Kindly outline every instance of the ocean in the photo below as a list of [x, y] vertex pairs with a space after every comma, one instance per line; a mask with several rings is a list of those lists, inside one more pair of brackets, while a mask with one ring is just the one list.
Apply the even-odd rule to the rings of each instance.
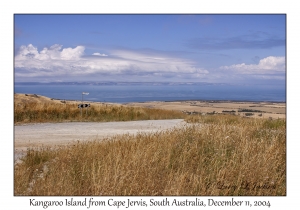
[[[285, 88], [273, 86], [248, 86], [205, 84], [160, 84], [162, 85], [142, 84], [126, 84], [104, 85], [92, 85], [82, 84], [78, 85], [62, 84], [37, 84], [31, 85], [25, 84], [14, 84], [14, 93], [34, 94], [46, 96], [52, 98], [64, 100], [82, 100], [82, 96], [84, 101], [104, 102], [121, 103], [155, 101], [170, 101], [193, 100], [220, 100], [243, 101], [253, 101], [286, 102], [286, 92]], [[90, 95], [82, 95], [82, 92], [88, 92]]]

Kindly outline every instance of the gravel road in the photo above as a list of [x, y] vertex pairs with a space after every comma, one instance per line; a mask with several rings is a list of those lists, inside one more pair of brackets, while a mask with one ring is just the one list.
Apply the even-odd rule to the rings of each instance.
[[82, 122], [60, 123], [46, 123], [36, 124], [18, 125], [14, 126], [14, 138], [15, 156], [15, 160], [19, 159], [26, 152], [27, 148], [44, 145], [49, 146], [60, 145], [64, 145], [76, 140], [82, 141], [86, 140], [101, 139], [120, 134], [135, 134], [139, 132], [156, 132], [156, 131], [168, 129], [185, 124], [184, 120], [180, 119], [176, 119], [174, 120], [156, 120], [138, 121], [116, 122]]

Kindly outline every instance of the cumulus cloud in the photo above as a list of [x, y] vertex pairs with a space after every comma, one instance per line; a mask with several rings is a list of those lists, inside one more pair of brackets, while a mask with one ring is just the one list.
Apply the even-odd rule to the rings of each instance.
[[81, 58], [81, 57], [84, 53], [85, 48], [82, 46], [77, 46], [77, 47], [73, 49], [71, 48], [66, 48], [62, 50], [61, 54], [61, 58], [64, 60], [77, 60]]
[[26, 77], [61, 77], [66, 76], [74, 78], [75, 81], [77, 77], [83, 77], [97, 79], [97, 76], [101, 77], [101, 75], [116, 75], [137, 76], [150, 75], [154, 77], [158, 75], [167, 75], [173, 77], [202, 77], [200, 76], [210, 73], [206, 70], [198, 67], [190, 60], [183, 59], [160, 52], [147, 50], [142, 51], [126, 50], [112, 50], [109, 54], [110, 56], [96, 52], [89, 56], [84, 54], [85, 48], [84, 46], [78, 46], [74, 48], [63, 48], [62, 45], [55, 44], [49, 48], [43, 48], [40, 52], [36, 47], [31, 44], [27, 46], [21, 46], [15, 57], [15, 77], [19, 78]]
[[220, 69], [225, 70], [231, 70], [241, 74], [273, 74], [284, 73], [285, 71], [285, 57], [280, 57], [270, 56], [260, 60], [258, 64], [245, 64], [245, 63], [230, 65], [232, 66], [221, 66]]
[[48, 49], [49, 48], [44, 48], [39, 52], [38, 53], [38, 49], [31, 44], [27, 45], [29, 46], [21, 46], [15, 58], [17, 68], [20, 63], [26, 64], [27, 63], [25, 62], [30, 60], [32, 62], [36, 61], [51, 60], [77, 60], [83, 55], [85, 48], [82, 46], [78, 46], [75, 48], [64, 48], [61, 52], [62, 46], [62, 45], [55, 44]]

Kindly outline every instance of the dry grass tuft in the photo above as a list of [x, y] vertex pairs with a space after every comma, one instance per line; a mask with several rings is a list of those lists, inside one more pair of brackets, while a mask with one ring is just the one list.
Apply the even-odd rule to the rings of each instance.
[[266, 195], [270, 196], [277, 195], [286, 196], [286, 129], [285, 120], [272, 121], [260, 119], [250, 119], [227, 115], [205, 116], [190, 117], [186, 121], [195, 122], [181, 128], [148, 134], [140, 133], [136, 136], [128, 135], [117, 136], [103, 141], [94, 141], [74, 144], [67, 147], [61, 147], [54, 150], [49, 148], [30, 150], [22, 163], [15, 165], [14, 187], [15, 195], [115, 195], [224, 195], [232, 196], [239, 195]]

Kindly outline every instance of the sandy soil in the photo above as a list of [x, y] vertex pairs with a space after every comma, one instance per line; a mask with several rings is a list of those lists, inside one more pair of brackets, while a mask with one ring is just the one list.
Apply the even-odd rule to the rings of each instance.
[[173, 120], [154, 120], [140, 121], [118, 122], [83, 122], [61, 123], [44, 123], [38, 124], [16, 125], [14, 127], [14, 138], [15, 156], [15, 160], [19, 159], [26, 152], [27, 148], [30, 148], [44, 145], [45, 146], [65, 145], [73, 142], [99, 139], [99, 140], [120, 134], [136, 134], [139, 132], [156, 132], [156, 131], [168, 129], [185, 124], [184, 120], [178, 119]]

